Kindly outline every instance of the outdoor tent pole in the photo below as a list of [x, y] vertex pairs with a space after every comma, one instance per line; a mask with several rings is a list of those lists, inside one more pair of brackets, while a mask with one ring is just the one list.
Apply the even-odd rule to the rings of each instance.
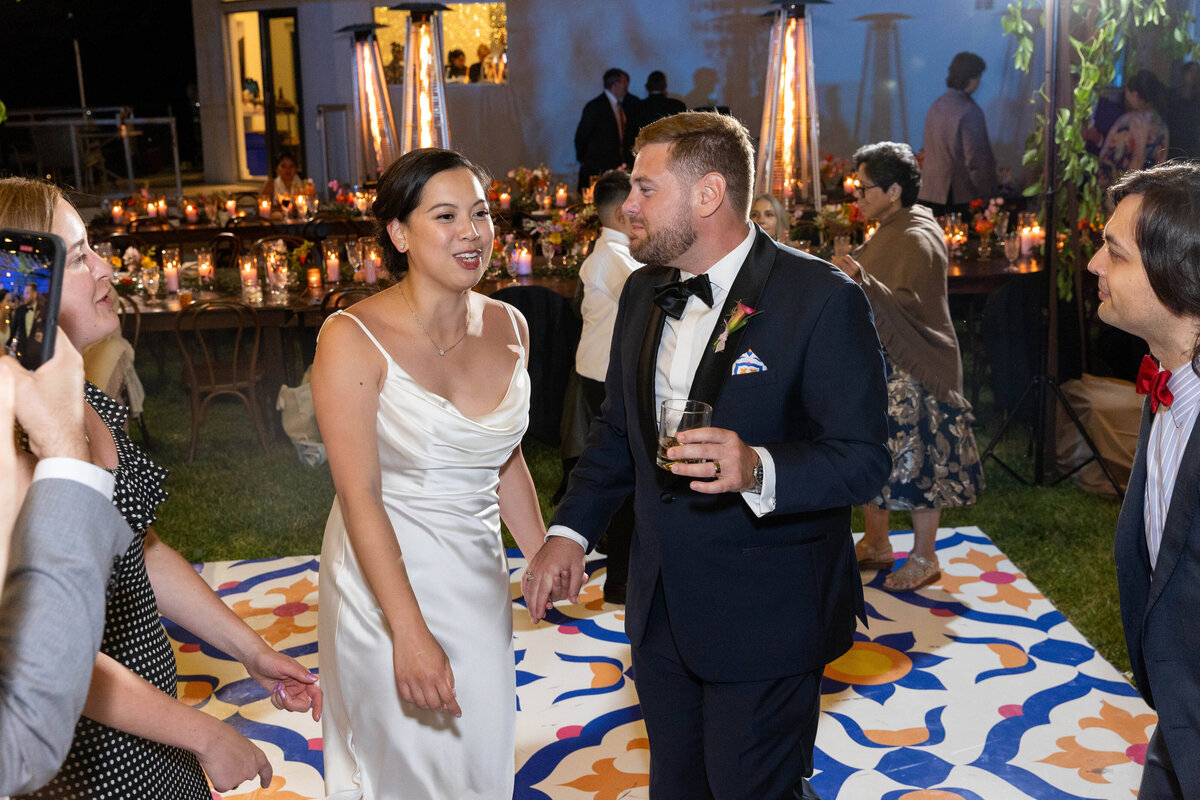
[[1058, 301], [1056, 271], [1058, 266], [1056, 220], [1057, 158], [1058, 75], [1059, 53], [1058, 33], [1060, 0], [1047, 0], [1045, 11], [1045, 116], [1046, 122], [1044, 176], [1044, 236], [1043, 247], [1044, 269], [1048, 279], [1047, 302], [1043, 317], [1047, 326], [1041, 364], [1041, 372], [1045, 379], [1037, 383], [1035, 408], [1035, 445], [1034, 480], [1037, 485], [1044, 485], [1047, 455], [1053, 452], [1054, 443], [1049, 434], [1055, 431], [1054, 418], [1055, 408], [1046, 390], [1048, 382], [1057, 380], [1058, 317], [1057, 310]]

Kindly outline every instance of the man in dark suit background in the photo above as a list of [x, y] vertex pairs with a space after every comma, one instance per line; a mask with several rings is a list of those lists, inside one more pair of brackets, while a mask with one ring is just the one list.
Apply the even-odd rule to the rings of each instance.
[[[752, 144], [742, 123], [720, 114], [691, 112], [668, 117], [645, 128], [639, 136], [630, 196], [622, 208], [632, 221], [631, 254], [647, 265], [629, 277], [619, 304], [602, 407], [544, 544], [522, 579], [533, 620], [543, 617], [548, 600], [565, 594], [575, 601], [583, 578], [583, 559], [625, 497], [633, 494], [636, 520], [630, 555], [626, 620], [639, 696], [649, 736], [651, 796], [656, 799], [815, 797], [804, 778], [811, 774], [822, 668], [849, 648], [863, 602], [850, 533], [850, 507], [873, 496], [889, 474], [884, 363], [867, 300], [859, 287], [828, 263], [778, 244], [748, 220], [754, 164]], [[680, 432], [669, 471], [656, 466], [658, 408], [664, 399], [686, 397], [712, 404], [712, 427]], [[729, 320], [740, 302], [758, 311], [735, 331]]]
[[636, 127], [633, 137], [644, 127], [658, 120], [687, 110], [686, 105], [680, 100], [671, 97], [667, 94], [668, 82], [664, 72], [657, 70], [650, 73], [645, 84], [647, 92], [646, 98], [640, 100], [637, 106]]
[[584, 106], [574, 137], [576, 156], [580, 164], [578, 187], [580, 191], [589, 186], [592, 178], [608, 170], [632, 163], [631, 145], [636, 132], [634, 120], [639, 99], [627, 91], [631, 80], [627, 72], [612, 67], [603, 74], [604, 91]]
[[24, 287], [23, 294], [24, 302], [14, 311], [10, 324], [9, 340], [6, 345], [10, 353], [15, 356], [24, 367], [31, 369], [36, 368], [41, 361], [41, 343], [44, 335], [42, 315], [44, 314], [44, 306], [38, 294], [36, 285], [29, 283]]
[[1116, 207], [1105, 228], [1105, 244], [1087, 266], [1098, 277], [1099, 317], [1106, 322], [1145, 340], [1153, 357], [1145, 356], [1137, 384], [1139, 393], [1147, 393], [1132, 473], [1117, 525], [1114, 547], [1122, 618], [1130, 661], [1137, 687], [1149, 705], [1158, 711], [1159, 721], [1146, 752], [1139, 799], [1200, 798], [1200, 624], [1200, 481], [1200, 430], [1194, 426], [1200, 405], [1200, 182], [1200, 164], [1173, 163], [1128, 173], [1108, 191]]

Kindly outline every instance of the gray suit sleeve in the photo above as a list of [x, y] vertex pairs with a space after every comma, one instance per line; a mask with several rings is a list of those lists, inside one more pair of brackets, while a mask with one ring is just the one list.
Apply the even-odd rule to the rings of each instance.
[[133, 533], [117, 509], [97, 491], [72, 480], [48, 479], [33, 482], [14, 527], [9, 568], [0, 606], [0, 796], [30, 792], [49, 782], [67, 754], [86, 697], [104, 626], [105, 591], [115, 558], [127, 551]]

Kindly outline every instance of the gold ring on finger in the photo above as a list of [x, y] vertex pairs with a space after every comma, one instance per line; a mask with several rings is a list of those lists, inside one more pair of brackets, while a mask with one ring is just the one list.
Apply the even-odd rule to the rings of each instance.
[[719, 478], [721, 475], [721, 466], [719, 460], [713, 460], [714, 470], [714, 478]]
[[528, 569], [524, 574], [524, 580], [527, 581], [532, 581], [533, 579], [533, 575]]

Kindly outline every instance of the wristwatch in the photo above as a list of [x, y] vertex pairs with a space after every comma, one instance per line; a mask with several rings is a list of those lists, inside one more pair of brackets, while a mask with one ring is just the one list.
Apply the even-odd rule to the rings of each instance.
[[750, 491], [751, 493], [758, 494], [762, 493], [764, 477], [764, 468], [760, 457], [753, 469], [752, 474], [755, 482], [754, 486]]

